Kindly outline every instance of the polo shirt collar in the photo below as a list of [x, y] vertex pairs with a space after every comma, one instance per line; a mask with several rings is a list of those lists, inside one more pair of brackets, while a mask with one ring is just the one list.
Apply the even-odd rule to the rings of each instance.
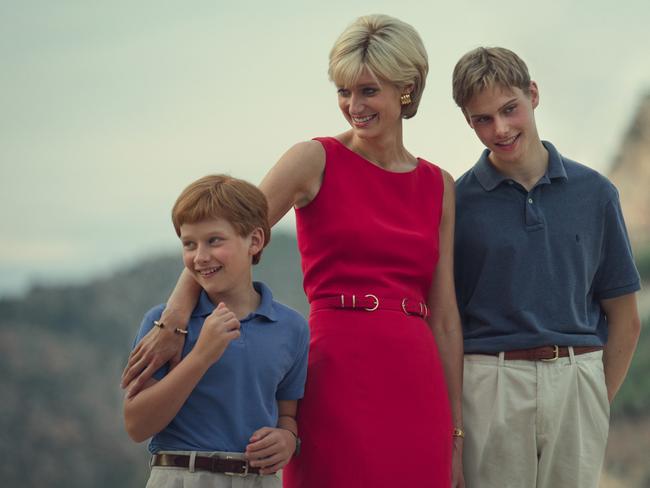
[[[492, 191], [503, 182], [509, 179], [508, 177], [499, 172], [489, 160], [490, 149], [485, 149], [472, 170], [485, 191]], [[541, 141], [548, 152], [549, 158], [547, 171], [542, 180], [549, 182], [553, 179], [558, 178], [567, 179], [566, 171], [563, 164], [562, 157], [555, 147], [549, 141]]]
[[[266, 318], [268, 321], [277, 322], [277, 314], [275, 310], [272, 293], [270, 289], [263, 283], [254, 281], [253, 284], [254, 288], [260, 295], [261, 299], [258, 308], [242, 320], [248, 320], [258, 316]], [[191, 316], [194, 317], [205, 317], [211, 314], [216, 307], [211, 301], [206, 292], [202, 290], [197, 304]]]
[[547, 175], [550, 180], [558, 178], [565, 179], [568, 179], [561, 154], [558, 151], [550, 142], [546, 141], [542, 141], [542, 143], [547, 150], [549, 155], [549, 162], [547, 171]]
[[261, 298], [259, 306], [250, 316], [261, 316], [272, 322], [276, 322], [278, 320], [274, 305], [272, 291], [263, 283], [254, 281], [253, 285], [256, 291], [260, 294]]
[[490, 149], [485, 149], [478, 160], [473, 169], [474, 174], [485, 191], [492, 191], [501, 183], [507, 179], [507, 177], [499, 172], [492, 164], [489, 160]]

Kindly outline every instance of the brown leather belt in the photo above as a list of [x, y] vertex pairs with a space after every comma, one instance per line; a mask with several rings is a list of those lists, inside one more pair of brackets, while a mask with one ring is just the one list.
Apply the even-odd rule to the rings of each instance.
[[[569, 348], [567, 347], [552, 345], [554, 346], [543, 346], [535, 348], [505, 351], [504, 355], [504, 359], [509, 360], [551, 361], [554, 361], [561, 357], [569, 357]], [[603, 346], [573, 346], [574, 355], [579, 355], [602, 350]], [[499, 352], [481, 352], [472, 354], [476, 354], [498, 356]]]
[[[228, 456], [224, 457], [206, 457], [197, 455], [195, 459], [194, 466], [195, 470], [202, 470], [234, 476], [245, 476], [249, 474], [259, 474], [259, 468], [249, 467], [247, 460], [236, 459]], [[189, 468], [190, 464], [190, 455], [162, 454], [154, 454], [151, 462], [151, 466], [162, 467], [166, 467]]]
[[310, 302], [310, 307], [312, 311], [327, 309], [342, 309], [372, 312], [378, 310], [389, 310], [401, 312], [407, 315], [412, 315], [421, 317], [426, 319], [430, 314], [429, 309], [425, 302], [417, 299], [407, 297], [403, 298], [388, 298], [382, 297], [372, 294], [343, 294], [335, 296], [315, 299]]

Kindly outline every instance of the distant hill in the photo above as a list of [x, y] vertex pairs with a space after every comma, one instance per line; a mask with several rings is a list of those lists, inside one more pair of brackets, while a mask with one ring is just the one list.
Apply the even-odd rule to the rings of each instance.
[[650, 185], [650, 92], [641, 99], [634, 117], [621, 143], [620, 148], [610, 171], [609, 177], [619, 190], [622, 208], [625, 216], [627, 227], [636, 250], [644, 250], [650, 248], [650, 193], [648, 189]]

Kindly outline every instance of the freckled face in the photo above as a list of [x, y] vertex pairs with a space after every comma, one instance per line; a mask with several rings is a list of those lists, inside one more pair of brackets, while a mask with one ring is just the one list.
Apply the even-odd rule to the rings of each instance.
[[209, 219], [193, 223], [186, 223], [180, 226], [180, 237], [183, 248], [183, 263], [197, 282], [208, 294], [213, 302], [223, 300], [226, 296], [246, 287], [250, 283], [252, 258], [253, 254], [259, 251], [259, 247], [255, 245], [251, 236], [242, 237], [226, 219]]
[[380, 80], [366, 68], [354, 84], [350, 86], [338, 86], [338, 102], [340, 110], [352, 128], [356, 136], [363, 138], [370, 138], [388, 134], [401, 128], [401, 105], [400, 101], [401, 91], [391, 83]]
[[525, 162], [539, 140], [534, 117], [534, 110], [539, 102], [539, 93], [535, 83], [531, 82], [529, 95], [525, 93], [519, 88], [504, 88], [500, 86], [489, 87], [473, 96], [470, 101], [466, 104], [464, 112], [468, 122], [484, 145], [491, 151], [490, 158], [496, 164], [509, 164]]

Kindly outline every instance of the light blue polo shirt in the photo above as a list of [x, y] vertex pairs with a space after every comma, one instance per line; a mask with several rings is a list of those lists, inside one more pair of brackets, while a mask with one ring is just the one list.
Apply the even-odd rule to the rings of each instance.
[[[277, 400], [296, 400], [302, 398], [306, 374], [309, 339], [309, 330], [305, 319], [296, 311], [273, 300], [271, 292], [263, 283], [254, 282], [254, 287], [261, 296], [261, 302], [257, 310], [241, 320], [240, 338], [231, 342], [220, 359], [208, 369], [171, 423], [151, 439], [149, 450], [153, 453], [163, 450], [183, 450], [243, 452], [253, 432], [264, 426], [276, 427], [278, 418]], [[195, 345], [204, 321], [216, 307], [203, 291], [192, 314], [182, 354], [183, 359]], [[160, 318], [164, 305], [159, 305], [146, 313], [133, 347], [153, 327], [153, 321]], [[168, 366], [164, 366], [153, 375], [158, 381], [168, 373]]]
[[620, 206], [617, 190], [606, 178], [590, 168], [565, 158], [548, 141], [543, 143], [549, 155], [547, 172], [530, 192], [497, 171], [489, 160], [489, 150], [485, 150], [474, 167], [458, 179], [456, 186], [455, 278], [466, 353], [495, 352], [550, 345], [573, 346], [598, 346], [607, 342], [607, 322], [599, 300], [617, 297], [637, 291], [640, 286]]

